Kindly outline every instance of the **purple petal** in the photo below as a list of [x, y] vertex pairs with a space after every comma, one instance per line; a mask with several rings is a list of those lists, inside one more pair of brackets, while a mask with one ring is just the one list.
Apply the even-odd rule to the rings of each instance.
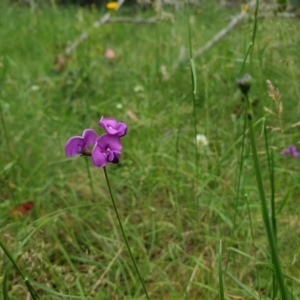
[[101, 117], [100, 121], [99, 121], [98, 125], [102, 127], [106, 130], [108, 134], [112, 135], [116, 135], [120, 137], [124, 136], [125, 135], [127, 131], [127, 127], [125, 123], [121, 122], [117, 122], [115, 119], [111, 118], [107, 118]]
[[119, 133], [118, 136], [121, 137], [126, 135], [127, 131], [127, 125], [125, 123], [121, 122], [119, 122], [118, 125], [118, 129]]
[[287, 150], [290, 154], [291, 153], [295, 151], [296, 151], [296, 147], [293, 145], [292, 145], [288, 147]]
[[105, 167], [108, 162], [117, 163], [119, 162], [119, 157], [121, 153], [122, 146], [121, 144], [120, 137], [107, 134], [104, 134], [98, 138], [97, 139], [94, 147], [92, 151], [92, 160], [95, 166], [100, 167]]
[[85, 144], [86, 149], [87, 148], [92, 144], [94, 144], [97, 138], [97, 133], [92, 129], [85, 129], [83, 132], [82, 136], [84, 140]]
[[71, 137], [67, 142], [65, 148], [65, 152], [67, 156], [71, 157], [77, 154], [81, 154], [82, 151], [84, 147], [84, 139], [80, 136], [73, 136], [75, 137]]
[[292, 156], [296, 158], [299, 157], [299, 153], [298, 152], [295, 145], [290, 145], [290, 146], [286, 148], [286, 149], [281, 152], [281, 155], [291, 154]]
[[108, 161], [113, 163], [115, 164], [119, 163], [119, 157], [121, 154], [121, 152], [115, 151], [110, 151], [107, 158]]
[[96, 143], [101, 150], [106, 152], [107, 150], [108, 149], [112, 151], [114, 151], [121, 152], [122, 148], [120, 137], [107, 134], [103, 134], [103, 135], [99, 137], [96, 141]]
[[287, 154], [288, 153], [287, 150], [283, 150], [282, 152], [281, 150], [281, 155], [283, 156]]
[[100, 147], [96, 144], [95, 145], [92, 151], [92, 158], [93, 164], [97, 167], [102, 167], [106, 166], [107, 162], [107, 156], [102, 152]]

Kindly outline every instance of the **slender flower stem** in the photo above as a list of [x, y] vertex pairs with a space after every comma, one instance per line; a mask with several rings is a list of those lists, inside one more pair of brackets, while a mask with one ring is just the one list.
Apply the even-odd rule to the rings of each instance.
[[268, 208], [264, 188], [258, 156], [254, 131], [251, 108], [250, 102], [248, 97], [246, 94], [246, 102], [248, 122], [249, 134], [250, 143], [252, 148], [252, 155], [254, 166], [261, 203], [262, 215], [264, 222], [269, 242], [269, 244], [272, 256], [272, 260], [274, 267], [277, 280], [280, 288], [281, 294], [281, 299], [285, 300], [288, 299], [286, 288], [284, 281], [284, 276], [281, 268], [280, 261], [278, 253], [276, 241], [274, 236], [274, 232], [272, 226], [269, 216]]
[[[195, 170], [196, 184], [195, 182], [196, 188], [197, 188], [199, 180], [199, 167], [198, 163], [199, 157], [198, 147], [196, 139], [197, 137], [197, 122], [196, 103], [197, 85], [196, 70], [195, 63], [193, 58], [191, 30], [190, 22], [188, 19], [188, 27], [189, 41], [190, 61], [191, 75], [192, 85], [193, 117], [194, 128], [195, 150]], [[199, 220], [199, 198], [197, 193], [195, 191], [196, 211], [197, 223]]]
[[223, 277], [222, 260], [222, 240], [220, 240], [219, 249], [218, 259], [219, 263], [219, 299], [221, 300], [225, 300], [224, 289]]
[[93, 199], [95, 200], [96, 199], [95, 195], [94, 188], [92, 180], [92, 178], [89, 166], [89, 161], [87, 156], [85, 156], [86, 166], [89, 179], [89, 182], [91, 190], [93, 195]]
[[35, 290], [34, 290], [27, 277], [25, 277], [25, 276], [17, 264], [7, 248], [6, 247], [0, 239], [0, 246], [3, 250], [4, 252], [7, 256], [16, 269], [18, 273], [19, 273], [27, 287], [28, 290], [34, 300], [40, 299], [39, 298], [39, 297]]
[[260, 1], [258, 0], [256, 0], [255, 10], [254, 15], [254, 24], [253, 28], [252, 37], [251, 46], [252, 44], [250, 55], [250, 65], [252, 65], [253, 49], [256, 37], [258, 21], [258, 14]]
[[126, 236], [123, 227], [115, 202], [111, 189], [108, 177], [106, 167], [104, 167], [104, 172], [109, 192], [112, 202], [117, 218], [125, 243], [129, 253], [135, 269], [138, 275], [139, 279], [141, 283], [147, 299], [150, 300], [144, 281], [140, 273], [137, 265], [132, 253]]

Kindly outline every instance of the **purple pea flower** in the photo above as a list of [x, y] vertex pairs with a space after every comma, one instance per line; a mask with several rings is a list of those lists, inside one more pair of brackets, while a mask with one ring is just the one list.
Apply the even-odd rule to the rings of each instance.
[[114, 163], [115, 164], [119, 162], [119, 155], [120, 157], [122, 147], [120, 137], [116, 135], [111, 135], [107, 133], [108, 134], [104, 134], [98, 138], [97, 139], [94, 147], [91, 154], [93, 163], [96, 167], [105, 167], [108, 162]]
[[106, 130], [109, 135], [121, 137], [127, 134], [127, 127], [125, 123], [123, 122], [116, 122], [118, 121], [112, 118], [107, 118], [101, 117], [100, 121], [99, 121], [98, 125], [102, 127]]
[[67, 156], [71, 157], [77, 154], [86, 155], [90, 155], [87, 150], [89, 146], [95, 142], [97, 138], [97, 135], [95, 131], [91, 129], [85, 129], [83, 132], [82, 136], [74, 136], [69, 139], [66, 144], [65, 148], [65, 152]]
[[292, 145], [290, 146], [281, 152], [282, 157], [283, 156], [287, 154], [291, 154], [292, 156], [296, 158], [299, 157], [299, 154], [296, 148], [296, 146]]

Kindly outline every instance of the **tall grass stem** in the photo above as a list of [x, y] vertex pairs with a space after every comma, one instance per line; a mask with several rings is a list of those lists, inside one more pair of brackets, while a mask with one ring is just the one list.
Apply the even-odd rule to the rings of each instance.
[[[269, 149], [268, 135], [267, 131], [266, 124], [264, 121], [264, 129], [265, 145], [267, 157], [269, 174], [270, 178], [271, 197], [270, 202], [270, 208], [271, 223], [274, 237], [276, 245], [277, 245], [277, 226], [276, 222], [275, 201], [275, 183], [274, 168], [274, 164], [273, 151]], [[277, 295], [277, 290], [276, 275], [273, 271], [272, 286], [273, 290], [272, 299], [275, 299]], [[274, 263], [274, 258], [272, 257], [273, 265]]]
[[252, 117], [253, 117], [250, 110], [251, 106], [248, 96], [245, 96], [247, 110], [246, 112], [248, 119], [249, 137], [252, 150], [252, 155], [255, 172], [257, 183], [258, 190], [261, 202], [262, 215], [267, 235], [272, 257], [273, 262], [275, 270], [277, 280], [280, 288], [282, 300], [287, 300], [288, 298], [286, 288], [284, 281], [284, 277], [283, 273], [281, 269], [280, 260], [278, 254], [276, 242], [272, 228], [272, 225], [270, 221], [267, 202], [265, 194], [264, 187], [260, 165], [258, 157]]
[[258, 0], [256, 0], [255, 10], [254, 15], [254, 23], [252, 35], [251, 47], [250, 56], [250, 66], [252, 63], [253, 53], [253, 49], [256, 37], [258, 24], [258, 17], [259, 5], [260, 1]]
[[[193, 112], [194, 133], [195, 151], [195, 166], [196, 188], [199, 182], [199, 168], [198, 164], [199, 156], [198, 147], [196, 137], [197, 139], [197, 122], [196, 105], [197, 83], [196, 70], [195, 63], [193, 58], [193, 54], [191, 38], [191, 29], [190, 22], [188, 19], [189, 46], [190, 56], [191, 81], [192, 79], [192, 90]], [[198, 195], [196, 191], [195, 193], [196, 211], [197, 223], [199, 219], [199, 204]]]
[[219, 249], [218, 262], [219, 268], [218, 272], [219, 278], [219, 299], [221, 300], [225, 300], [224, 289], [223, 277], [222, 260], [222, 240], [220, 240]]

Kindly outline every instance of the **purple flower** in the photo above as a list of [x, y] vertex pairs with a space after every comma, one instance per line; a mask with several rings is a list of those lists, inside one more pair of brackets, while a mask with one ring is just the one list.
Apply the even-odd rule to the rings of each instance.
[[290, 146], [281, 152], [282, 157], [283, 156], [287, 154], [291, 154], [292, 156], [296, 158], [299, 157], [299, 154], [296, 148], [296, 146], [292, 145]]
[[70, 157], [75, 155], [78, 154], [85, 154], [87, 155], [86, 151], [91, 144], [95, 143], [96, 139], [97, 139], [97, 135], [95, 131], [91, 129], [86, 129], [85, 131], [84, 129], [82, 136], [74, 136], [70, 138], [67, 142], [65, 147], [65, 151], [66, 155]]
[[107, 118], [101, 117], [100, 121], [99, 121], [98, 125], [102, 127], [106, 130], [109, 135], [121, 137], [125, 135], [127, 132], [127, 127], [125, 123], [121, 122], [116, 122], [118, 121], [112, 118]]
[[120, 137], [115, 135], [105, 134], [104, 134], [98, 138], [97, 139], [94, 147], [92, 151], [92, 158], [93, 164], [97, 167], [105, 167], [108, 162], [115, 163], [115, 164], [119, 162], [119, 155], [120, 157], [122, 147]]

